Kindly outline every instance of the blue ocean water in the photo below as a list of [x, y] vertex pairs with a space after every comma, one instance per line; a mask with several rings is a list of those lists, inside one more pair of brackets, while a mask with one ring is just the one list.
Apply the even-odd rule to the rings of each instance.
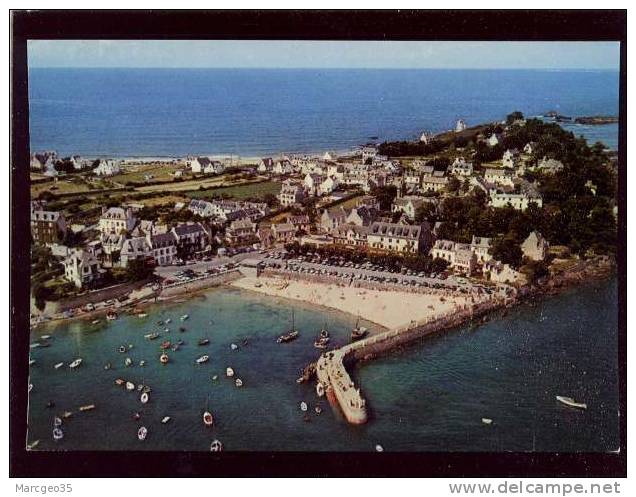
[[[601, 452], [616, 450], [619, 444], [617, 283], [616, 278], [569, 290], [531, 305], [522, 305], [474, 329], [466, 326], [433, 336], [391, 354], [353, 367], [351, 372], [368, 402], [371, 418], [365, 426], [352, 426], [323, 399], [316, 397], [313, 384], [295, 384], [300, 369], [319, 355], [312, 343], [325, 322], [336, 345], [346, 344], [355, 316], [276, 298], [225, 288], [214, 289], [184, 302], [151, 307], [147, 319], [123, 315], [116, 321], [93, 325], [86, 321], [68, 322], [30, 332], [32, 342], [45, 333], [53, 334], [50, 347], [31, 349], [30, 381], [34, 386], [29, 396], [28, 442], [40, 440], [37, 450], [207, 450], [212, 439], [221, 439], [227, 450], [278, 451], [372, 451], [378, 442], [388, 451], [514, 451]], [[152, 386], [149, 403], [141, 405], [138, 392], [128, 392], [113, 383], [117, 377]], [[159, 365], [159, 341], [185, 339], [185, 345], [177, 352], [169, 351], [170, 364]], [[275, 338], [290, 326], [290, 309], [294, 308], [299, 339], [286, 345], [277, 344]], [[64, 439], [56, 443], [51, 437], [53, 417], [67, 410], [76, 413], [63, 423]], [[172, 331], [153, 343], [142, 336], [170, 316]], [[555, 401], [555, 395], [570, 396], [589, 405], [586, 411], [569, 408]], [[77, 371], [53, 368], [57, 362], [67, 363], [78, 356], [85, 361]], [[207, 405], [217, 419], [215, 428], [205, 428], [200, 416]], [[223, 372], [231, 365], [245, 384], [237, 389]], [[298, 405], [302, 401], [309, 402], [312, 422], [305, 422]], [[141, 425], [148, 427], [149, 437], [141, 443], [135, 435]], [[189, 313], [184, 334], [177, 331], [179, 315]], [[194, 360], [202, 354], [210, 354], [210, 362], [197, 366]], [[121, 344], [135, 345], [127, 355], [116, 351]], [[77, 407], [93, 402], [96, 410], [83, 413]], [[209, 346], [197, 346], [197, 339], [204, 336], [210, 339]], [[126, 355], [136, 362], [131, 368], [123, 366]], [[169, 414], [173, 420], [164, 426], [160, 419]], [[313, 411], [319, 403], [324, 409], [319, 417]], [[494, 420], [490, 426], [482, 423], [483, 416]], [[141, 412], [141, 420], [132, 420], [133, 412]], [[108, 361], [114, 366], [110, 371], [102, 368]], [[239, 343], [239, 350], [231, 350], [230, 343]]]
[[[29, 70], [30, 138], [31, 150], [54, 149], [63, 154], [122, 156], [180, 156], [188, 154], [221, 154], [262, 155], [286, 152], [313, 152], [348, 149], [376, 137], [380, 140], [413, 139], [424, 130], [439, 132], [452, 128], [457, 119], [462, 118], [470, 125], [503, 118], [514, 109], [532, 117], [553, 109], [567, 116], [617, 115], [619, 106], [618, 91], [619, 73], [609, 71], [465, 70], [233, 69], [34, 69]], [[618, 126], [567, 126], [593, 141], [600, 140], [612, 148], [617, 148]]]

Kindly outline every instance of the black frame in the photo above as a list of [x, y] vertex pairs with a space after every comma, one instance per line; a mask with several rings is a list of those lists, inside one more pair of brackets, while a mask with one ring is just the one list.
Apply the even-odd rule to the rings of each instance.
[[[320, 11], [185, 11], [43, 10], [45, 11], [11, 11], [12, 42], [11, 61], [11, 197], [10, 384], [10, 477], [66, 477], [253, 476], [343, 476], [496, 477], [515, 476], [538, 477], [582, 476], [593, 477], [626, 477], [626, 173], [626, 68], [627, 10], [552, 10]], [[25, 448], [28, 368], [24, 359], [28, 356], [29, 280], [25, 268], [29, 267], [29, 171], [28, 81], [26, 43], [28, 39], [213, 39], [398, 40], [619, 41], [621, 62], [620, 85], [618, 226], [619, 348], [620, 452], [616, 453], [352, 453], [229, 452], [218, 454], [199, 452], [119, 452], [109, 451], [27, 452]]]

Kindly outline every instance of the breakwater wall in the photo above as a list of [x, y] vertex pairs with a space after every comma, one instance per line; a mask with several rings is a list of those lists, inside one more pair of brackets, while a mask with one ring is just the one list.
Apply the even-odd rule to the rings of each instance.
[[327, 393], [328, 399], [340, 408], [348, 422], [352, 424], [363, 424], [369, 419], [365, 400], [359, 387], [356, 386], [347, 371], [346, 366], [356, 361], [370, 359], [378, 355], [436, 332], [457, 327], [472, 320], [480, 318], [492, 311], [513, 303], [515, 299], [494, 298], [487, 301], [476, 304], [458, 307], [445, 315], [412, 323], [408, 326], [393, 329], [347, 345], [321, 355], [316, 364], [316, 370], [317, 378]]
[[232, 269], [225, 272], [214, 275], [199, 277], [201, 278], [192, 279], [185, 282], [180, 282], [164, 286], [161, 291], [160, 295], [160, 299], [173, 297], [179, 295], [195, 292], [204, 289], [225, 284], [240, 278], [242, 277], [241, 273], [236, 269]]

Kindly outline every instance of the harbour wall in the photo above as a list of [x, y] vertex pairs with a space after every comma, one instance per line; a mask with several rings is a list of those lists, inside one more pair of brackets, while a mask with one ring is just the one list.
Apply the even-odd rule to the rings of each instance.
[[225, 284], [240, 278], [242, 277], [241, 273], [236, 269], [232, 269], [222, 273], [190, 280], [186, 282], [180, 282], [169, 285], [163, 287], [160, 294], [159, 299], [163, 299], [185, 294], [191, 293], [208, 288]]
[[361, 360], [367, 360], [436, 332], [457, 327], [469, 321], [481, 318], [486, 314], [501, 307], [512, 303], [514, 299], [493, 298], [487, 301], [472, 305], [468, 305], [442, 316], [415, 322], [408, 326], [393, 329], [347, 345], [338, 349], [322, 354], [317, 363], [316, 371], [318, 380], [328, 392], [328, 397], [332, 402], [336, 401], [348, 422], [352, 424], [362, 424], [369, 420], [365, 400], [360, 389], [356, 387], [347, 371], [346, 366]]

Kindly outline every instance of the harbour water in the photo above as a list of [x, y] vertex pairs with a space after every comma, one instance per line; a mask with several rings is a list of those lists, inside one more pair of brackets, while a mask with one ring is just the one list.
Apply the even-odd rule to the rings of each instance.
[[[567, 116], [618, 115], [618, 72], [610, 71], [474, 70], [222, 69], [50, 69], [36, 68], [29, 71], [30, 138], [32, 151], [57, 150], [61, 155], [78, 154], [86, 156], [184, 156], [188, 154], [236, 154], [247, 156], [348, 149], [370, 141], [417, 139], [422, 131], [439, 132], [453, 128], [457, 119], [464, 119], [468, 125], [503, 119], [510, 112], [518, 110], [531, 117], [553, 110]], [[618, 125], [587, 126], [564, 124], [567, 130], [617, 149]]]
[[[525, 304], [474, 329], [467, 327], [447, 332], [353, 368], [352, 377], [361, 385], [371, 410], [371, 422], [353, 428], [324, 399], [318, 400], [312, 384], [295, 384], [301, 368], [319, 355], [312, 342], [325, 322], [336, 344], [345, 344], [355, 316], [227, 288], [214, 289], [185, 302], [151, 307], [146, 318], [129, 315], [95, 325], [78, 321], [32, 331], [32, 343], [44, 334], [51, 334], [50, 347], [32, 349], [30, 381], [34, 385], [29, 398], [29, 442], [40, 439], [37, 450], [208, 450], [211, 440], [219, 438], [227, 450], [278, 451], [371, 451], [378, 442], [388, 451], [609, 451], [618, 448], [617, 297], [616, 279], [569, 290], [531, 305]], [[151, 386], [150, 401], [142, 406], [138, 392], [129, 392], [113, 383], [117, 377]], [[169, 351], [170, 364], [159, 364], [159, 344], [163, 339], [186, 341], [179, 351]], [[65, 438], [55, 443], [51, 437], [53, 417], [65, 411], [75, 412], [62, 426]], [[300, 338], [288, 344], [277, 344], [275, 338], [289, 328], [292, 305]], [[588, 404], [586, 412], [568, 408], [555, 401], [555, 395], [566, 395]], [[206, 428], [200, 418], [207, 405], [216, 417], [215, 428]], [[225, 375], [225, 367], [232, 366], [245, 385], [239, 389]], [[142, 335], [168, 326], [172, 330], [153, 342]], [[141, 443], [135, 434], [142, 424], [150, 430], [147, 439]], [[308, 402], [311, 422], [304, 421], [299, 402]], [[66, 365], [77, 356], [84, 361], [74, 372]], [[210, 362], [196, 366], [195, 358], [209, 353]], [[78, 412], [79, 405], [96, 404], [94, 411]], [[127, 354], [116, 351], [121, 344], [134, 345]], [[211, 339], [208, 346], [196, 345], [201, 336]], [[125, 356], [134, 359], [134, 366], [124, 367]], [[319, 416], [312, 411], [318, 402], [324, 410]], [[481, 417], [493, 418], [492, 425], [483, 425]], [[155, 322], [171, 318], [169, 325], [158, 326]], [[166, 414], [173, 418], [167, 425], [160, 422]], [[141, 420], [132, 420], [134, 412], [141, 412]], [[182, 323], [178, 318], [185, 313], [191, 316]], [[53, 369], [57, 362], [65, 362], [64, 368]], [[239, 345], [238, 350], [231, 350], [230, 343]], [[109, 361], [114, 369], [103, 370]], [[56, 405], [47, 409], [49, 399]]]

